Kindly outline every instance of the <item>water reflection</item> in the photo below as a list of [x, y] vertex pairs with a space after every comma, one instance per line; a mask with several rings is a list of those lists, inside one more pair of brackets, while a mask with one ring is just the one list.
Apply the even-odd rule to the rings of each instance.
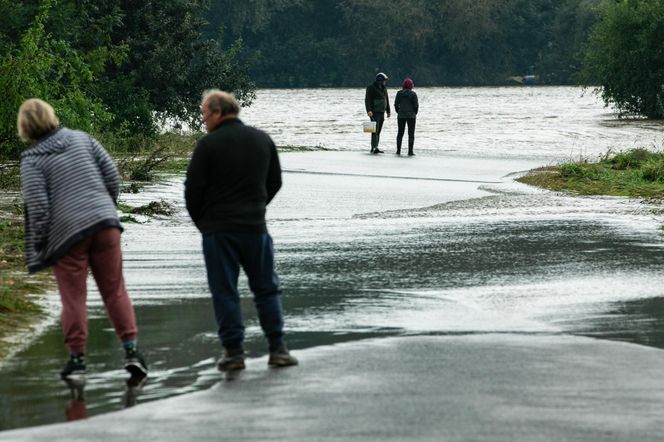
[[88, 418], [87, 407], [85, 396], [85, 379], [72, 380], [68, 379], [64, 381], [70, 391], [70, 400], [65, 412], [66, 421], [73, 421]]
[[[70, 398], [65, 411], [65, 421], [71, 421], [88, 418], [88, 408], [85, 391], [87, 382], [86, 378], [80, 378], [76, 379], [67, 379], [63, 381], [69, 390]], [[124, 384], [122, 397], [120, 403], [122, 408], [127, 408], [135, 406], [147, 380], [145, 377], [138, 379], [131, 376]]]

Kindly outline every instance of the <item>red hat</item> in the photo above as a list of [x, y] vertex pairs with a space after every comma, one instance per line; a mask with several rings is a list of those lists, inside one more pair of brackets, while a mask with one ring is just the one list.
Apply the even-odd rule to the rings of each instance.
[[413, 80], [409, 78], [407, 78], [403, 81], [402, 86], [402, 88], [407, 89], [413, 89], [414, 85]]

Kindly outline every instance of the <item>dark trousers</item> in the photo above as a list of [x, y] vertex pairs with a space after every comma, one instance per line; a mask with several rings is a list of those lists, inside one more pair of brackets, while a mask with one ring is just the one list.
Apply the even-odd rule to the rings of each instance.
[[380, 138], [380, 133], [382, 129], [384, 121], [384, 113], [374, 112], [372, 118], [371, 116], [371, 121], [376, 121], [376, 132], [371, 134], [371, 153], [378, 149]]
[[416, 118], [397, 118], [398, 125], [397, 142], [397, 153], [400, 153], [406, 124], [407, 124], [408, 128], [408, 140], [409, 154], [413, 154], [414, 141], [414, 137], [416, 122]]
[[212, 296], [213, 304], [218, 327], [218, 334], [223, 346], [228, 349], [236, 349], [242, 346], [244, 338], [244, 328], [237, 285], [241, 265], [247, 275], [250, 288], [254, 295], [254, 300], [260, 324], [271, 348], [279, 346], [283, 341], [283, 318], [279, 282], [274, 267], [272, 238], [266, 233], [208, 233], [203, 235], [203, 249], [207, 272], [209, 286]]

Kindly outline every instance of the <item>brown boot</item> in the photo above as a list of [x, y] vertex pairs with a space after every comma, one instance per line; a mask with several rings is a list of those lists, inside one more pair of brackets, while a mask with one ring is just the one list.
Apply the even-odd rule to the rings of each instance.
[[298, 360], [290, 354], [285, 344], [284, 343], [274, 349], [271, 349], [268, 361], [268, 366], [279, 367], [284, 367], [298, 365]]
[[230, 371], [242, 370], [246, 368], [245, 363], [245, 354], [242, 348], [238, 349], [226, 349], [224, 355], [217, 363], [217, 367], [219, 371], [227, 372]]

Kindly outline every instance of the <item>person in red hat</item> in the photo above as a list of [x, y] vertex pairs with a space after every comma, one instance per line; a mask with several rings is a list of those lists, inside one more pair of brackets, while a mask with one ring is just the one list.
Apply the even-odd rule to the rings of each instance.
[[408, 156], [415, 156], [413, 151], [414, 143], [414, 137], [416, 121], [416, 117], [418, 112], [419, 106], [417, 94], [413, 90], [414, 84], [411, 78], [406, 78], [402, 84], [402, 89], [397, 92], [394, 104], [395, 110], [397, 114], [398, 131], [397, 136], [397, 149], [396, 154], [400, 156], [401, 152], [402, 141], [406, 125], [408, 126]]

